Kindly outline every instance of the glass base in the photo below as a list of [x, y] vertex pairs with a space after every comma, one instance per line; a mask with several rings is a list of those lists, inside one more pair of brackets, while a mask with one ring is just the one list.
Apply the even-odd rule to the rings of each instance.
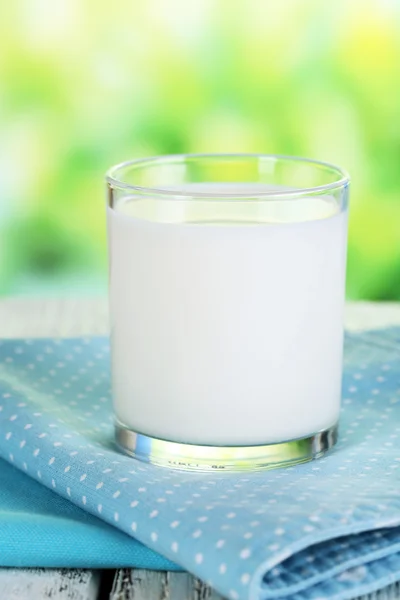
[[120, 449], [127, 454], [142, 461], [165, 467], [184, 470], [207, 471], [238, 471], [271, 469], [288, 466], [309, 461], [320, 457], [335, 445], [338, 437], [338, 424], [301, 439], [272, 444], [251, 446], [204, 446], [166, 441], [135, 432], [118, 422], [115, 426], [116, 441]]

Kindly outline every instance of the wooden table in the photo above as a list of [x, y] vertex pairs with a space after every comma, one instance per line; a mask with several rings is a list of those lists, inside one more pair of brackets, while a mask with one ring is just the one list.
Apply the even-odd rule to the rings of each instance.
[[[47, 598], [57, 600], [222, 600], [218, 594], [201, 581], [186, 573], [158, 572], [123, 569], [115, 571], [103, 571], [56, 569], [9, 569], [0, 569], [0, 600], [38, 600]], [[104, 299], [33, 300], [19, 299], [0, 300], [0, 337], [65, 337], [96, 334], [106, 334], [108, 330], [107, 303]], [[345, 323], [348, 329], [357, 330], [400, 324], [400, 304], [349, 303], [346, 307]], [[400, 587], [395, 583], [374, 599], [385, 598], [400, 598]], [[363, 600], [373, 597], [365, 596]]]

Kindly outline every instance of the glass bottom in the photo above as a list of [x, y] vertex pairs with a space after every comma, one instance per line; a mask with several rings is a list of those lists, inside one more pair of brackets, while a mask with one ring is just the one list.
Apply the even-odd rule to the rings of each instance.
[[320, 457], [336, 444], [338, 437], [338, 424], [304, 438], [280, 443], [251, 446], [205, 446], [173, 442], [159, 439], [135, 432], [118, 422], [115, 426], [116, 441], [120, 449], [125, 453], [141, 461], [175, 469], [201, 471], [232, 471], [263, 470], [289, 466], [309, 461]]

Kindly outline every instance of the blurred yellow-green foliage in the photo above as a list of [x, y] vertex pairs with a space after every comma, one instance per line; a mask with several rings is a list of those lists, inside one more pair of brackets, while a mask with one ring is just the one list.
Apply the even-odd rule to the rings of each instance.
[[164, 153], [234, 151], [304, 155], [336, 163], [348, 169], [353, 179], [347, 291], [350, 298], [400, 299], [400, 4], [399, 0], [164, 0], [15, 0], [0, 4], [0, 294], [89, 293], [106, 289], [106, 266], [103, 173], [112, 164], [130, 158]]

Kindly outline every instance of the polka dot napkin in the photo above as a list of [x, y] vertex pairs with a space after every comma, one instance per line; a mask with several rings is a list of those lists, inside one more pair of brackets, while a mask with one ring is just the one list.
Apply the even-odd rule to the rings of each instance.
[[0, 462], [0, 567], [26, 567], [107, 568], [132, 567], [160, 570], [176, 570], [177, 566], [131, 537], [56, 494], [53, 488], [49, 489], [2, 459]]
[[343, 600], [379, 589], [400, 578], [400, 330], [392, 330], [347, 336], [341, 438], [337, 448], [321, 460], [277, 471], [231, 474], [199, 474], [174, 471], [143, 464], [119, 454], [113, 447], [108, 360], [108, 343], [103, 339], [3, 341], [0, 345], [0, 456], [83, 510], [93, 514], [204, 579], [231, 599], [291, 598], [298, 600], [333, 598]]

